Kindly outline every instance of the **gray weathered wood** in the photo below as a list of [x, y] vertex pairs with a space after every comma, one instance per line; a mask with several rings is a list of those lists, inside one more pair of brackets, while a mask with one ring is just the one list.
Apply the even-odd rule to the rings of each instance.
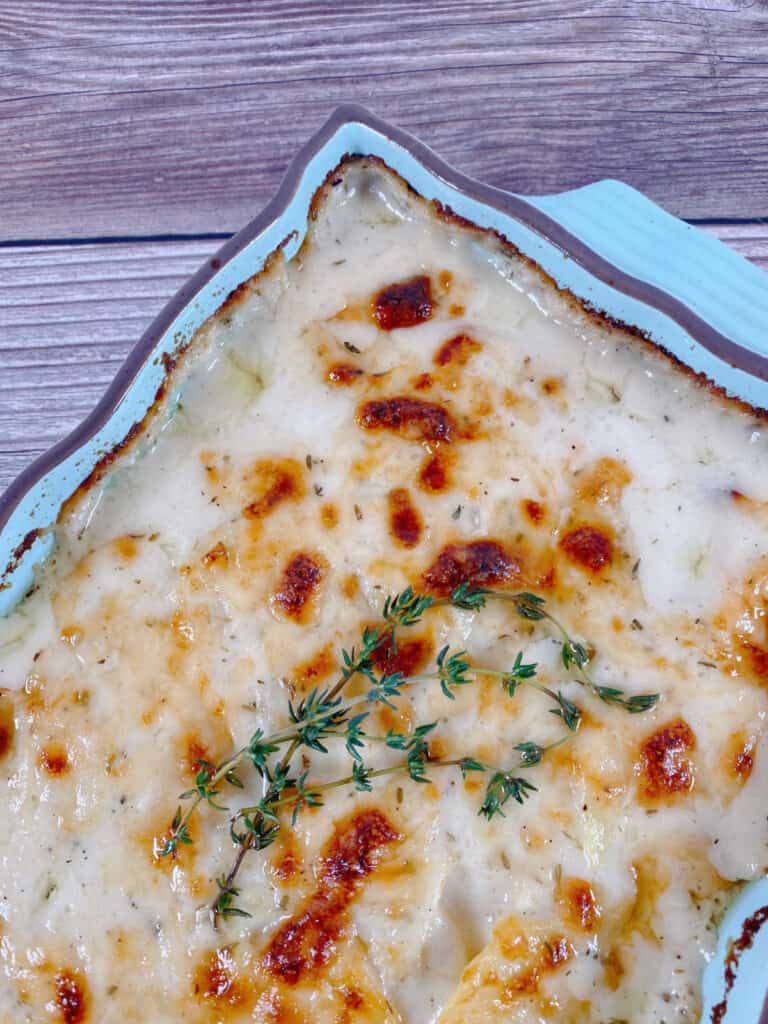
[[69, 431], [93, 408], [131, 347], [171, 295], [220, 243], [212, 242], [137, 243], [105, 245], [55, 246], [0, 250], [0, 489], [35, 456]]
[[[0, 490], [38, 454], [71, 429], [92, 409], [133, 343], [182, 282], [218, 247], [218, 242], [208, 240], [100, 245], [47, 246], [0, 250]], [[707, 229], [768, 270], [768, 224], [738, 224]]]
[[428, 4], [402, 0], [343, 0], [334, 4], [288, 0], [143, 0], [124, 5], [107, 0], [0, 0], [0, 240], [234, 231], [269, 199], [291, 156], [339, 101], [357, 100], [414, 132], [462, 170], [493, 184], [524, 192], [553, 192], [612, 175], [633, 184], [681, 216], [751, 218], [768, 215], [768, 5], [765, 0], [524, 0], [443, 0]]

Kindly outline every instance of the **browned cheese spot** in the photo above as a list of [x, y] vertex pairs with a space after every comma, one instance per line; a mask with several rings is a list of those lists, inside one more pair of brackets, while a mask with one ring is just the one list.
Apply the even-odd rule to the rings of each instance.
[[375, 665], [380, 673], [389, 675], [400, 672], [405, 676], [410, 676], [424, 668], [428, 661], [432, 650], [432, 644], [429, 638], [425, 636], [408, 639], [397, 639], [395, 647], [392, 647], [390, 635], [386, 634], [372, 656]]
[[576, 496], [582, 501], [597, 505], [616, 504], [620, 498], [625, 486], [632, 481], [632, 475], [624, 463], [618, 460], [608, 457], [602, 457], [592, 465], [584, 469], [577, 477]]
[[214, 565], [225, 566], [229, 563], [229, 553], [227, 548], [223, 542], [219, 541], [207, 552], [201, 558], [203, 565], [209, 568]]
[[598, 574], [611, 565], [613, 558], [613, 543], [611, 538], [603, 527], [586, 524], [570, 530], [560, 539], [560, 547], [572, 563], [592, 573]]
[[322, 556], [305, 552], [298, 552], [291, 557], [283, 571], [280, 581], [272, 597], [273, 604], [286, 616], [298, 622], [304, 622], [313, 598], [317, 592], [326, 572], [326, 564]]
[[[503, 986], [503, 998], [505, 1002], [513, 1002], [521, 998], [535, 996], [539, 991], [544, 977], [561, 969], [573, 956], [574, 950], [571, 944], [564, 936], [555, 934], [527, 933], [520, 921], [515, 918], [510, 918], [495, 926], [494, 935], [500, 953], [508, 963], [510, 969], [504, 973]], [[470, 964], [462, 979], [466, 982], [472, 976], [474, 965]]]
[[339, 993], [346, 1007], [353, 1009], [358, 1009], [364, 1005], [364, 998], [362, 994], [355, 990], [342, 986]]
[[279, 928], [270, 941], [262, 960], [265, 970], [289, 985], [294, 985], [305, 975], [322, 969], [334, 958], [339, 941], [348, 927], [348, 908], [358, 893], [365, 879], [378, 867], [386, 847], [400, 841], [402, 837], [381, 811], [373, 808], [358, 812], [347, 824], [338, 829], [323, 854], [317, 888], [296, 914]]
[[70, 770], [71, 766], [66, 748], [62, 744], [56, 743], [49, 743], [40, 751], [39, 760], [39, 765], [43, 769], [50, 775], [55, 777], [67, 774]]
[[290, 674], [292, 681], [301, 689], [306, 690], [314, 688], [316, 684], [329, 676], [338, 667], [338, 661], [333, 645], [329, 643], [325, 645], [313, 654], [310, 658], [296, 666]]
[[413, 505], [408, 490], [404, 488], [395, 488], [389, 492], [388, 497], [390, 532], [396, 543], [405, 548], [413, 548], [419, 543], [423, 530], [423, 520], [417, 508]]
[[183, 610], [179, 609], [173, 614], [170, 625], [171, 629], [171, 633], [175, 644], [180, 650], [187, 650], [191, 648], [195, 642], [196, 638], [195, 624], [190, 617], [186, 616]]
[[279, 460], [259, 460], [248, 475], [246, 483], [254, 495], [242, 512], [247, 519], [258, 520], [265, 518], [278, 506], [284, 502], [298, 500], [304, 496], [305, 490], [302, 466], [295, 459], [283, 459]]
[[352, 364], [346, 363], [335, 363], [328, 368], [326, 375], [326, 379], [330, 384], [343, 387], [351, 385], [362, 376], [364, 371], [360, 368]]
[[119, 557], [126, 561], [134, 560], [138, 552], [138, 546], [136, 538], [129, 535], [124, 535], [115, 539], [113, 543], [115, 551]]
[[54, 1004], [56, 1016], [64, 1024], [84, 1024], [88, 1016], [89, 996], [84, 977], [78, 972], [65, 969], [57, 974], [54, 979], [55, 997]]
[[688, 724], [680, 717], [662, 726], [644, 740], [641, 746], [640, 777], [640, 794], [647, 801], [652, 802], [689, 793], [694, 787], [694, 765], [687, 755], [696, 749], [695, 736]]
[[563, 964], [567, 962], [572, 958], [574, 951], [572, 946], [564, 936], [552, 937], [544, 944], [544, 962], [546, 967], [550, 970], [556, 970]]
[[422, 373], [413, 378], [411, 382], [412, 385], [415, 390], [429, 390], [434, 385], [434, 380], [430, 373]]
[[278, 847], [271, 860], [271, 874], [278, 884], [285, 884], [291, 882], [302, 871], [302, 858], [301, 853], [292, 833], [286, 832], [278, 842]]
[[450, 413], [443, 406], [406, 395], [367, 401], [358, 409], [357, 422], [366, 431], [386, 430], [397, 434], [406, 440], [418, 442], [451, 443], [456, 433], [456, 424]]
[[187, 733], [179, 743], [179, 749], [180, 755], [178, 759], [179, 768], [182, 776], [196, 775], [207, 761], [209, 763], [213, 760], [206, 744], [197, 733]]
[[322, 525], [327, 529], [333, 529], [338, 525], [339, 519], [339, 515], [338, 510], [332, 502], [327, 502], [321, 507], [320, 516]]
[[82, 641], [84, 637], [84, 633], [81, 627], [74, 625], [63, 627], [60, 633], [60, 639], [65, 643], [74, 648], [78, 646]]
[[593, 932], [597, 929], [602, 913], [590, 883], [580, 878], [569, 878], [563, 880], [560, 887], [560, 902], [563, 909], [565, 919], [573, 926], [587, 933]]
[[762, 686], [768, 685], [768, 601], [768, 558], [763, 557], [740, 589], [729, 598], [724, 612], [715, 619], [715, 624], [725, 632], [723, 648], [718, 654], [725, 662], [729, 670]]
[[728, 774], [741, 785], [745, 784], [751, 775], [754, 765], [755, 751], [757, 742], [755, 735], [747, 735], [744, 731], [740, 731], [731, 736], [726, 747], [725, 764]]
[[467, 334], [458, 334], [443, 343], [433, 356], [433, 362], [438, 366], [445, 366], [449, 364], [460, 366], [466, 365], [473, 355], [482, 350], [482, 345]]
[[540, 386], [543, 393], [547, 395], [558, 395], [562, 389], [562, 382], [559, 378], [553, 377], [547, 377], [542, 380]]
[[196, 970], [193, 981], [193, 994], [201, 1001], [208, 1002], [216, 1006], [217, 1011], [225, 1007], [242, 1008], [246, 998], [246, 993], [238, 976], [238, 971], [230, 949], [225, 947], [214, 950], [206, 956]]
[[438, 493], [445, 491], [452, 484], [451, 469], [455, 461], [452, 451], [441, 448], [433, 454], [426, 457], [420, 469], [418, 481], [421, 489], [427, 492]]
[[398, 328], [413, 327], [430, 319], [433, 315], [434, 307], [430, 277], [422, 275], [388, 286], [375, 295], [372, 304], [373, 318], [382, 330], [388, 331]]
[[12, 747], [15, 734], [15, 727], [12, 702], [0, 695], [0, 760], [9, 755]]
[[539, 525], [545, 519], [547, 512], [546, 505], [536, 500], [528, 499], [521, 502], [523, 513], [530, 522], [535, 525]]
[[452, 543], [445, 546], [432, 565], [424, 574], [424, 583], [429, 590], [440, 595], [447, 595], [462, 583], [468, 582], [478, 586], [488, 586], [504, 582], [510, 579], [519, 577], [521, 569], [519, 564], [498, 541], [487, 539], [463, 543]]

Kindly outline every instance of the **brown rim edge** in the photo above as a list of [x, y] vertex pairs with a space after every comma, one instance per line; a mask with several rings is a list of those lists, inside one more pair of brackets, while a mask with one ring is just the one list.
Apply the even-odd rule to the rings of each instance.
[[[321, 129], [302, 147], [291, 162], [275, 196], [261, 212], [217, 251], [175, 294], [149, 326], [129, 354], [95, 408], [78, 426], [24, 469], [0, 496], [0, 532], [29, 490], [49, 472], [94, 437], [108, 421], [175, 318], [218, 271], [286, 210], [297, 189], [308, 164], [343, 125], [359, 122], [399, 146], [450, 187], [518, 221], [566, 253], [601, 282], [661, 312], [680, 325], [695, 341], [726, 363], [768, 382], [768, 360], [727, 338], [672, 295], [620, 270], [528, 201], [468, 177], [447, 164], [423, 143], [356, 104], [345, 104], [336, 108]], [[0, 577], [7, 577], [41, 531], [34, 529], [20, 542]], [[125, 446], [125, 438], [103, 454], [103, 459]], [[625, 328], [633, 329], [606, 316], [607, 321]], [[589, 302], [578, 300], [589, 311]], [[743, 401], [739, 404], [759, 412]]]

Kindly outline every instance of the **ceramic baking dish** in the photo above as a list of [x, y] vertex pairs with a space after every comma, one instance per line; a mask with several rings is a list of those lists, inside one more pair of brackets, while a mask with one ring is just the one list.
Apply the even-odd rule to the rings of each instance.
[[[575, 191], [552, 196], [524, 197], [487, 187], [454, 171], [414, 139], [356, 106], [341, 106], [294, 160], [274, 201], [192, 277], [154, 321], [130, 355], [95, 410], [78, 428], [24, 471], [0, 498], [0, 615], [7, 613], [34, 583], [34, 565], [48, 556], [55, 543], [55, 526], [61, 506], [94, 471], [100, 472], [132, 434], [156, 401], [172, 386], [174, 360], [200, 325], [235, 287], [258, 271], [270, 253], [282, 244], [286, 258], [293, 258], [304, 238], [313, 194], [345, 154], [370, 154], [383, 160], [423, 196], [447, 206], [459, 216], [500, 233], [586, 304], [640, 331], [687, 366], [727, 392], [759, 408], [768, 408], [768, 277], [718, 241], [672, 217], [636, 191], [616, 181], [602, 181]], [[768, 930], [757, 930], [752, 946], [742, 957], [737, 981], [720, 1024], [768, 1024], [768, 1009], [762, 1009], [766, 987], [763, 966], [768, 955]], [[728, 942], [742, 933], [743, 921], [768, 902], [768, 882], [764, 879], [745, 888], [720, 926], [719, 952], [704, 976], [705, 1021], [712, 1019], [712, 1008], [722, 999]]]

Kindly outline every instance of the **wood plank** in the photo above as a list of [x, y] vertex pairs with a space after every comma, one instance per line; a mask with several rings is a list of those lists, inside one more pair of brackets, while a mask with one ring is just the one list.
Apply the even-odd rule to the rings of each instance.
[[4, 486], [20, 469], [81, 421], [95, 405], [130, 349], [167, 300], [220, 243], [210, 240], [201, 242], [58, 246], [0, 250], [0, 487]]
[[193, 233], [237, 230], [272, 195], [291, 156], [338, 102], [355, 99], [415, 133], [463, 171], [495, 185], [532, 194], [568, 189], [602, 177], [617, 177], [638, 187], [678, 215], [695, 218], [756, 218], [768, 214], [768, 7], [765, 0], [596, 0], [445, 0], [423, 5], [404, 0], [345, 0], [333, 5], [293, 0], [174, 0], [145, 0], [127, 5], [104, 0], [0, 0], [0, 178], [0, 240]]
[[[207, 241], [30, 247], [0, 250], [0, 490], [29, 462], [70, 430], [93, 408], [135, 340], [185, 279], [217, 249], [219, 242]], [[768, 271], [768, 224], [740, 224], [707, 228]]]

